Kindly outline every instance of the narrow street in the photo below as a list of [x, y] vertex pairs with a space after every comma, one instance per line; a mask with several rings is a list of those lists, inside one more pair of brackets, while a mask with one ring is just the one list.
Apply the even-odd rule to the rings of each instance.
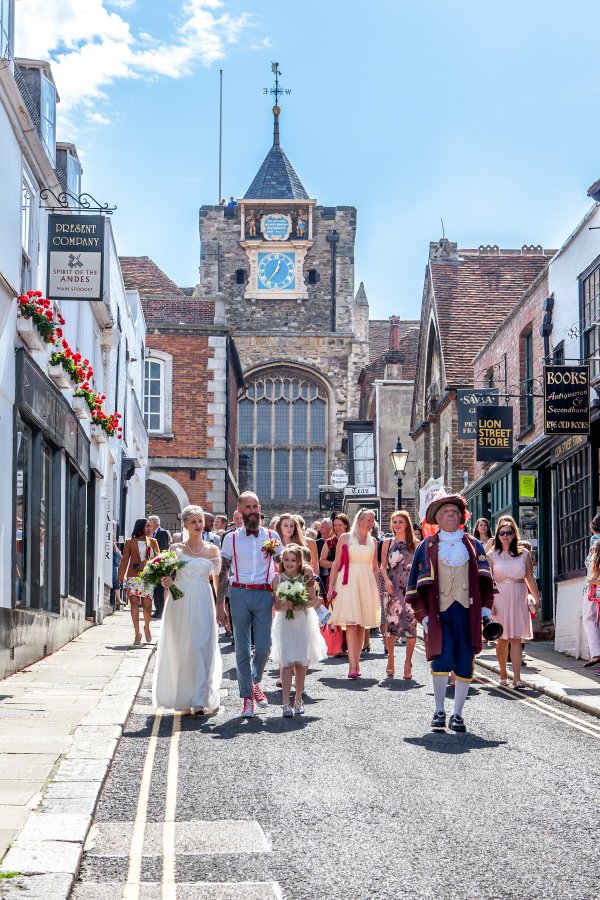
[[382, 681], [385, 665], [381, 640], [376, 639], [359, 682], [347, 682], [345, 660], [329, 660], [308, 676], [306, 716], [283, 719], [274, 669], [263, 682], [272, 704], [266, 713], [250, 721], [240, 719], [231, 648], [224, 643], [224, 704], [216, 716], [200, 720], [152, 714], [150, 669], [146, 677], [100, 799], [73, 897], [77, 900], [100, 898], [303, 898], [521, 898], [592, 898], [597, 890], [597, 839], [587, 820], [597, 806], [598, 778], [596, 761], [600, 722], [531, 692], [521, 696], [499, 689], [483, 669], [465, 707], [468, 734], [431, 733], [432, 696], [424, 653], [415, 653], [414, 681]]

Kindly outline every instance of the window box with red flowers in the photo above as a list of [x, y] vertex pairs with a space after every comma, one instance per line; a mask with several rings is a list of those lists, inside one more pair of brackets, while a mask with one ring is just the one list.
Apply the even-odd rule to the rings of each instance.
[[[88, 379], [78, 386], [74, 392], [73, 403], [73, 408], [80, 419], [88, 419], [96, 410], [100, 409], [105, 398], [105, 396], [91, 390]], [[88, 372], [94, 373], [90, 366], [88, 367]]]
[[51, 300], [43, 297], [41, 291], [29, 291], [18, 298], [17, 331], [28, 348], [33, 351], [43, 351], [48, 344], [54, 344], [58, 338], [62, 338], [62, 331], [60, 325], [64, 324], [64, 320], [60, 312], [52, 310]]
[[93, 438], [99, 443], [106, 442], [109, 437], [115, 436], [119, 439], [122, 439], [122, 428], [119, 424], [122, 415], [116, 412], [109, 415], [102, 409], [98, 408], [92, 412], [91, 416], [92, 422], [91, 433]]
[[[62, 349], [54, 351], [51, 356], [48, 370], [51, 378], [62, 387], [70, 387], [82, 383], [94, 374], [88, 359], [82, 360], [81, 354], [77, 352], [73, 352], [65, 339], [61, 340]], [[60, 377], [62, 369], [62, 376], [66, 376], [66, 383], [62, 383], [65, 379]]]

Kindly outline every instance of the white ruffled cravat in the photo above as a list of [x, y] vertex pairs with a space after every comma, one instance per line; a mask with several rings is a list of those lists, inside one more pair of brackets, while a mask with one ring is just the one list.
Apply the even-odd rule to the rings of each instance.
[[463, 542], [464, 531], [460, 530], [453, 532], [447, 532], [440, 530], [438, 534], [439, 538], [439, 559], [445, 564], [451, 567], [457, 567], [461, 566], [469, 561], [469, 554], [467, 548]]

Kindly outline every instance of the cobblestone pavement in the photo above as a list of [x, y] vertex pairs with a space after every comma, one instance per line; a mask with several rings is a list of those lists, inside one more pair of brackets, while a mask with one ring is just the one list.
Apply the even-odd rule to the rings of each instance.
[[102, 792], [85, 850], [74, 900], [105, 898], [288, 898], [298, 900], [373, 898], [573, 898], [584, 900], [597, 894], [597, 840], [587, 820], [598, 799], [597, 756], [600, 722], [530, 691], [523, 697], [499, 689], [490, 672], [482, 669], [465, 708], [467, 735], [429, 731], [433, 703], [426, 663], [421, 651], [415, 654], [414, 681], [387, 680], [381, 640], [372, 640], [374, 651], [363, 663], [363, 680], [347, 681], [345, 660], [329, 660], [307, 677], [306, 716], [282, 719], [274, 669], [264, 681], [272, 706], [254, 720], [241, 720], [231, 649], [224, 643], [223, 707], [216, 716], [195, 721], [166, 713], [156, 717], [151, 706], [151, 671], [147, 674]]

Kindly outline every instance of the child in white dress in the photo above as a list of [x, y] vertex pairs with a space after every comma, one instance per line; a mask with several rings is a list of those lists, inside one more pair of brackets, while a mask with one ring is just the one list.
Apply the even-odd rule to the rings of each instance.
[[[314, 574], [309, 566], [304, 565], [302, 549], [299, 545], [290, 544], [283, 551], [280, 558], [281, 574], [276, 576], [273, 581], [275, 616], [273, 626], [271, 655], [280, 667], [283, 699], [283, 717], [303, 714], [305, 710], [302, 700], [305, 678], [309, 665], [314, 664], [327, 657], [327, 647], [320, 631], [316, 608], [321, 605], [321, 599], [316, 595]], [[292, 601], [278, 598], [276, 592], [279, 585], [287, 580], [303, 578], [309, 598], [308, 606], [302, 608], [294, 607]], [[295, 705], [294, 709], [289, 705], [292, 676], [295, 676]], [[293, 618], [285, 618], [288, 610], [293, 610]]]

